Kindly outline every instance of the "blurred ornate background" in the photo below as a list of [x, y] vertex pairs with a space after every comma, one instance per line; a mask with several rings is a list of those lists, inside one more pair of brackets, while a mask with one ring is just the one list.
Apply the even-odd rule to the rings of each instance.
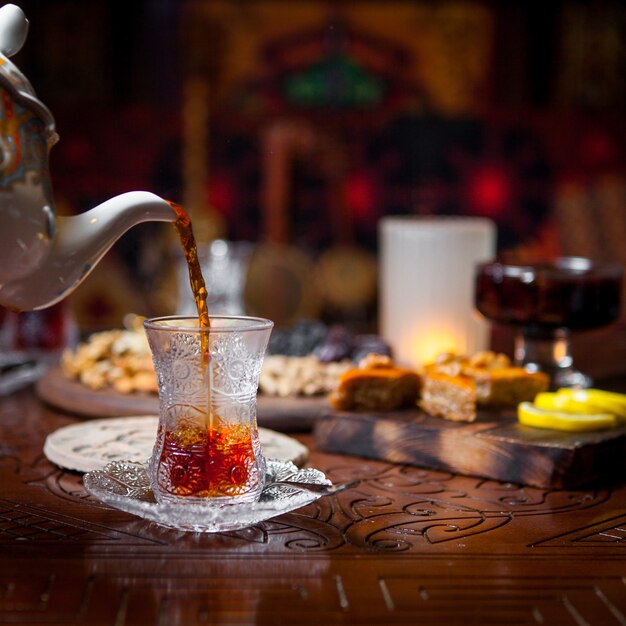
[[[16, 60], [55, 115], [61, 140], [51, 154], [52, 177], [60, 212], [79, 212], [123, 190], [148, 189], [187, 206], [202, 241], [218, 238], [255, 243], [245, 296], [247, 309], [270, 315], [284, 325], [305, 316], [373, 327], [376, 316], [375, 260], [378, 218], [388, 214], [462, 214], [487, 216], [498, 222], [500, 250], [521, 249], [539, 254], [577, 254], [626, 262], [626, 106], [626, 7], [617, 2], [520, 2], [420, 1], [136, 0], [132, 2], [49, 0], [20, 2], [31, 22], [30, 38]], [[148, 314], [176, 308], [171, 231], [163, 224], [138, 226], [114, 247], [114, 251], [71, 299], [82, 328], [118, 325], [126, 311]]]

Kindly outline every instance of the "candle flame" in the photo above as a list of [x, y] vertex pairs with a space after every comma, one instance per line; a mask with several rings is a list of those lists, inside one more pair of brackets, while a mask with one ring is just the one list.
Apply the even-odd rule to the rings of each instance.
[[440, 329], [434, 328], [427, 331], [429, 332], [416, 333], [409, 339], [409, 357], [413, 365], [418, 365], [428, 363], [434, 361], [437, 356], [443, 353], [450, 352], [459, 354], [463, 352], [465, 348], [464, 342], [458, 334], [448, 329]]

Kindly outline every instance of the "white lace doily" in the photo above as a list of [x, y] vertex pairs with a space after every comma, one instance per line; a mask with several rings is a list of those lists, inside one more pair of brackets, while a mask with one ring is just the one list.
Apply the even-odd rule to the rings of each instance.
[[[131, 417], [106, 418], [77, 423], [63, 427], [48, 435], [44, 445], [44, 453], [50, 462], [66, 469], [82, 472], [102, 469], [108, 464], [115, 461], [126, 461], [143, 463], [150, 457], [156, 436], [158, 416], [133, 416]], [[258, 431], [265, 458], [302, 465], [308, 458], [308, 449], [298, 441], [286, 435], [261, 427]]]

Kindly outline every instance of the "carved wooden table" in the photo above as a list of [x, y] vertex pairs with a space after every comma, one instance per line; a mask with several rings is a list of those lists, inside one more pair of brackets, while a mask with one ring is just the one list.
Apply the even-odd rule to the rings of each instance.
[[[0, 400], [0, 623], [25, 624], [171, 625], [212, 624], [521, 624], [626, 625], [626, 484], [617, 482], [583, 490], [558, 491], [524, 487], [350, 457], [312, 452], [309, 464], [322, 469], [334, 482], [363, 476], [362, 485], [246, 530], [214, 535], [195, 535], [165, 529], [105, 506], [86, 495], [79, 474], [63, 471], [50, 464], [41, 452], [46, 434], [78, 419], [42, 406], [30, 390]], [[311, 446], [310, 436], [300, 437]]]

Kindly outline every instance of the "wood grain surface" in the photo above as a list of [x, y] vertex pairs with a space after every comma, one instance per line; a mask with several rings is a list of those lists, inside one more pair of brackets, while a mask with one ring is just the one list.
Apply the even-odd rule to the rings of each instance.
[[[92, 390], [76, 381], [65, 377], [59, 366], [54, 366], [37, 382], [36, 392], [42, 400], [57, 408], [86, 417], [119, 417], [131, 415], [156, 415], [159, 411], [159, 402], [156, 394], [142, 393], [123, 394], [112, 390]], [[257, 418], [259, 425], [284, 432], [305, 432], [310, 430], [317, 417], [329, 409], [325, 397], [281, 398], [259, 395], [257, 403]]]
[[626, 468], [626, 425], [612, 430], [583, 433], [570, 433], [526, 427], [517, 423], [514, 412], [502, 413], [482, 413], [474, 423], [460, 423], [433, 417], [419, 410], [407, 410], [385, 414], [375, 414], [348, 412], [329, 412], [317, 420], [314, 428], [316, 445], [320, 450], [354, 455], [499, 480], [545, 487], [576, 487], [622, 474]]
[[626, 617], [626, 484], [607, 482], [588, 489], [553, 490], [460, 476], [447, 472], [316, 451], [310, 434], [297, 436], [312, 449], [308, 465], [321, 469], [334, 482], [360, 477], [360, 485], [264, 523], [236, 532], [208, 535], [172, 531], [103, 505], [85, 493], [81, 475], [52, 466], [41, 453], [44, 440], [51, 431], [77, 421], [77, 417], [42, 404], [31, 390], [0, 398], [0, 623], [131, 626], [192, 624], [377, 625], [543, 624], [571, 626], [624, 626]]

